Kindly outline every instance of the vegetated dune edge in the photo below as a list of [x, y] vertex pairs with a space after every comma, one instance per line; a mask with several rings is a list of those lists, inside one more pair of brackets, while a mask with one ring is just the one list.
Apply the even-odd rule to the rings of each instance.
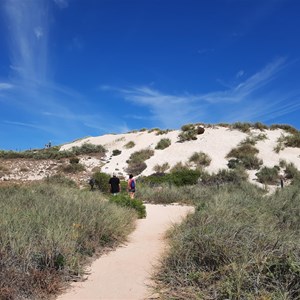
[[147, 214], [147, 218], [138, 220], [136, 229], [129, 237], [127, 244], [122, 246], [111, 252], [102, 256], [93, 263], [88, 271], [89, 275], [86, 281], [73, 283], [69, 289], [63, 294], [58, 297], [57, 300], [87, 300], [106, 299], [133, 300], [150, 299], [153, 291], [150, 287], [152, 284], [150, 278], [153, 271], [158, 262], [159, 257], [163, 254], [166, 246], [164, 239], [165, 232], [175, 223], [181, 222], [184, 217], [194, 209], [190, 206], [170, 205], [156, 205], [146, 204]]

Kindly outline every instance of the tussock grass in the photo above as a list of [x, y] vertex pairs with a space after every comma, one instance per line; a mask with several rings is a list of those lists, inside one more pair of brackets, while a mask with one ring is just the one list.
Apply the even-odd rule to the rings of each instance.
[[260, 190], [249, 184], [242, 184], [238, 186], [225, 186], [206, 194], [204, 199], [200, 193], [195, 213], [189, 216], [185, 222], [173, 228], [169, 235], [170, 249], [168, 253], [162, 260], [161, 267], [155, 276], [161, 295], [161, 299], [283, 299], [300, 299], [300, 208], [299, 203], [300, 199], [299, 186], [285, 188], [269, 197], [265, 197]]
[[171, 144], [171, 140], [168, 138], [164, 138], [160, 140], [157, 144], [155, 148], [156, 149], [162, 150], [170, 146]]
[[87, 257], [108, 247], [112, 247], [124, 240], [129, 232], [133, 229], [136, 215], [132, 210], [117, 206], [101, 199], [99, 193], [95, 198], [95, 193], [83, 191], [70, 187], [65, 184], [54, 184], [50, 182], [61, 181], [57, 177], [55, 180], [23, 187], [19, 186], [4, 187], [0, 189], [0, 291], [1, 299], [40, 299], [50, 294], [56, 293], [61, 286], [61, 282], [69, 280], [82, 274], [82, 268]]

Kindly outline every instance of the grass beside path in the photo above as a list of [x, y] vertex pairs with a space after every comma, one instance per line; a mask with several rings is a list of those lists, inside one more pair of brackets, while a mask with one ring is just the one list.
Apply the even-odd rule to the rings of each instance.
[[162, 260], [161, 268], [155, 276], [160, 291], [161, 299], [229, 299], [240, 300], [244, 299], [263, 300], [293, 300], [300, 299], [300, 190], [299, 185], [291, 186], [278, 191], [273, 195], [267, 197], [254, 186], [246, 183], [238, 186], [225, 186], [218, 189], [212, 189], [210, 194], [204, 189], [205, 198], [198, 189], [198, 202], [196, 194], [193, 199], [196, 204], [196, 212], [180, 225], [175, 226], [169, 237], [170, 249], [168, 253]]
[[125, 240], [128, 233], [133, 230], [136, 213], [131, 209], [121, 207], [104, 200], [100, 194], [83, 191], [63, 185], [48, 183], [38, 183], [26, 187], [14, 186], [0, 188], [0, 299], [42, 299], [58, 291], [63, 281], [67, 281], [81, 274], [83, 265], [87, 258], [100, 250], [109, 246], [113, 246]]

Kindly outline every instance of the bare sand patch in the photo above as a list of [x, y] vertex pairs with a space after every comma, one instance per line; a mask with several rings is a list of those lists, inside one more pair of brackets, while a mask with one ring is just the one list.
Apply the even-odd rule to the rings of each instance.
[[58, 297], [57, 300], [97, 300], [95, 299], [135, 300], [148, 299], [151, 295], [151, 290], [148, 285], [151, 284], [150, 277], [155, 267], [158, 262], [158, 258], [163, 254], [166, 244], [164, 237], [165, 232], [175, 223], [180, 222], [188, 213], [193, 211], [192, 207], [176, 205], [156, 205], [146, 204], [147, 214], [147, 218], [138, 220], [136, 229], [130, 236], [127, 244], [118, 248], [114, 251], [102, 256], [93, 263], [90, 268], [88, 279], [83, 282], [77, 282], [73, 284], [68, 292]]

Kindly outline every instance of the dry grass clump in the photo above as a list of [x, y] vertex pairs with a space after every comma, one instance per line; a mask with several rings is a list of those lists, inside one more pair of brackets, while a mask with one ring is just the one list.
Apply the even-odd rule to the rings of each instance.
[[53, 180], [49, 179], [46, 183], [41, 183], [23, 187], [19, 186], [1, 187], [0, 192], [0, 284], [0, 299], [34, 299], [49, 298], [49, 294], [57, 293], [63, 281], [74, 279], [82, 273], [83, 264], [87, 257], [92, 255], [105, 247], [112, 246], [124, 240], [129, 232], [133, 229], [136, 216], [133, 211], [102, 201], [100, 196], [95, 197], [94, 192], [80, 191], [65, 184], [53, 184], [52, 181], [61, 182], [60, 177]]
[[299, 186], [285, 188], [270, 197], [263, 196], [262, 192], [247, 183], [237, 186], [226, 186], [207, 193], [205, 200], [199, 192], [199, 198], [195, 213], [189, 216], [185, 222], [180, 225], [175, 226], [169, 235], [170, 243], [170, 250], [162, 260], [160, 270], [154, 275], [162, 299], [248, 299], [252, 300], [261, 299], [300, 299], [300, 216], [300, 199]]

